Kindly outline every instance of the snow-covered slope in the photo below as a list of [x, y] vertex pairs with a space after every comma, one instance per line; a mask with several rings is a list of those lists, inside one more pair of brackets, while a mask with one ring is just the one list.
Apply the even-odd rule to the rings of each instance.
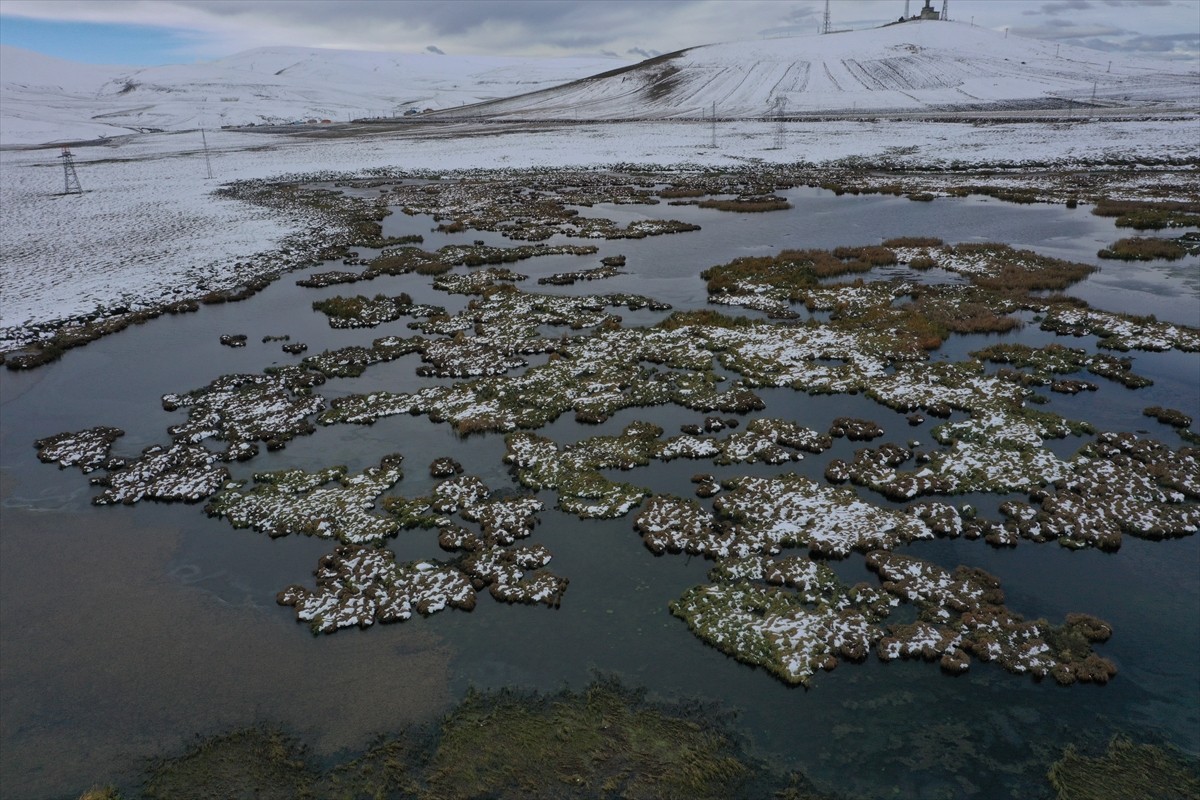
[[281, 47], [255, 49], [212, 62], [140, 68], [78, 64], [0, 45], [0, 143], [11, 144], [97, 138], [153, 129], [168, 131], [200, 127], [286, 122], [316, 118], [344, 121], [351, 117], [398, 114], [408, 109], [443, 109], [546, 88], [627, 64], [622, 60], [602, 57], [547, 59], [504, 57], [462, 57], [425, 53], [416, 55]]
[[1191, 107], [1200, 106], [1200, 71], [1177, 62], [1153, 61], [1012, 36], [962, 23], [935, 21], [911, 21], [875, 29], [827, 35], [718, 44], [692, 48], [563, 86], [455, 112], [504, 117], [587, 119], [641, 119], [696, 118], [716, 112], [717, 116], [741, 118], [820, 112], [908, 111], [1055, 108], [1093, 103], [1106, 106], [1158, 104]]

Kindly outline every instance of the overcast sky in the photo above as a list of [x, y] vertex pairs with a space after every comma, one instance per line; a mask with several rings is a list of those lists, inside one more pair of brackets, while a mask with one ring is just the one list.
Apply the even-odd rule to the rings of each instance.
[[[695, 45], [724, 41], [819, 33], [825, 0], [0, 0], [0, 42], [86, 63], [131, 64], [187, 63], [218, 58], [255, 47], [280, 45], [465, 55], [590, 56], [606, 54], [634, 60]], [[949, 0], [949, 18], [1015, 34], [1099, 49], [1192, 60], [1200, 68], [1200, 0]], [[831, 0], [832, 27], [856, 30], [894, 21], [905, 12], [906, 0]], [[916, 14], [925, 0], [907, 0], [910, 13]], [[944, 0], [932, 0], [939, 12]]]

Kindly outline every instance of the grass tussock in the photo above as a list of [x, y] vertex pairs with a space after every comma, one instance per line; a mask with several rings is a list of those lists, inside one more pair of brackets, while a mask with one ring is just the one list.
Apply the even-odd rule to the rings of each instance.
[[1146, 261], [1159, 259], [1168, 260], [1176, 260], [1185, 256], [1188, 252], [1179, 242], [1163, 239], [1138, 237], [1120, 239], [1108, 248], [1104, 248], [1098, 251], [1098, 258], [1132, 261]]
[[1092, 213], [1097, 216], [1115, 218], [1116, 227], [1127, 227], [1139, 230], [1153, 230], [1178, 227], [1200, 227], [1200, 202], [1160, 202], [1100, 199], [1093, 208]]
[[716, 327], [733, 329], [750, 327], [758, 323], [746, 317], [726, 315], [714, 310], [705, 309], [690, 311], [675, 311], [655, 327], [667, 330], [673, 330], [690, 326]]
[[710, 295], [742, 293], [748, 286], [767, 286], [787, 294], [789, 300], [795, 302], [803, 299], [804, 290], [815, 287], [821, 279], [866, 272], [876, 267], [897, 264], [895, 253], [889, 248], [878, 246], [838, 247], [831, 251], [819, 250], [786, 250], [773, 257], [768, 256], [739, 258], [727, 264], [713, 267], [701, 273]]
[[784, 197], [772, 196], [741, 197], [734, 199], [718, 199], [704, 200], [698, 203], [699, 207], [733, 212], [756, 213], [790, 209], [792, 205]]
[[963, 243], [949, 249], [949, 253], [970, 256], [985, 256], [991, 263], [993, 269], [989, 273], [970, 275], [973, 285], [1007, 294], [1037, 291], [1060, 291], [1081, 280], [1096, 270], [1093, 266], [1040, 255], [1032, 251], [1014, 249], [1006, 245], [995, 243]]
[[412, 299], [406, 292], [394, 298], [379, 294], [372, 298], [360, 295], [350, 297], [344, 296], [337, 296], [314, 302], [312, 306], [314, 310], [319, 311], [332, 318], [339, 319], [357, 319], [370, 312], [382, 305], [412, 305]]
[[885, 248], [914, 248], [921, 247], [926, 248], [937, 247], [941, 247], [944, 243], [942, 239], [934, 237], [928, 237], [909, 236], [905, 237], [898, 237], [885, 240], [881, 245]]

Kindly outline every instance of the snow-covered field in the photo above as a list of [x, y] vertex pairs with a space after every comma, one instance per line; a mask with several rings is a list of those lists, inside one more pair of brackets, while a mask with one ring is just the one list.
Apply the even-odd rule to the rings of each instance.
[[[475, 98], [536, 88], [553, 76], [564, 81], [592, 64], [473, 64], [428, 56], [445, 71], [418, 75], [413, 63], [395, 55], [386, 70], [376, 54], [322, 53], [283, 48], [247, 53], [210, 65], [105, 72], [49, 59], [42, 61], [5, 49], [0, 145], [87, 138], [128, 124], [132, 112], [94, 119], [95, 108], [115, 109], [141, 92], [158, 98], [138, 118], [168, 121], [175, 132], [124, 135], [73, 149], [84, 194], [63, 196], [63, 165], [57, 149], [0, 149], [0, 352], [31, 340], [31, 328], [121, 306], [135, 308], [230, 287], [246, 278], [245, 258], [271, 249], [307, 223], [214, 195], [216, 188], [231, 181], [327, 171], [354, 173], [372, 169], [443, 171], [506, 168], [601, 167], [622, 164], [707, 168], [746, 168], [761, 164], [843, 166], [857, 158], [911, 171], [956, 165], [1031, 165], [1028, 181], [1037, 181], [1036, 170], [1168, 160], [1200, 163], [1200, 117], [1195, 112], [1125, 121], [1083, 120], [1012, 123], [885, 121], [786, 122], [781, 149], [774, 121], [658, 121], [513, 127], [467, 124], [364, 131], [342, 138], [317, 139], [274, 133], [209, 130], [206, 135], [213, 176], [210, 180], [200, 133], [193, 128], [224, 95], [280, 110], [310, 84], [309, 102], [325, 102], [337, 86], [393, 87], [393, 97], [453, 104], [452, 88]], [[791, 47], [850, 62], [852, 53], [896, 46], [897, 31], [916, 36], [903, 54], [889, 56], [918, 71], [939, 67], [959, 88], [929, 88], [984, 96], [977, 60], [945, 56], [922, 60], [925, 50], [982, 46], [968, 27], [933, 22], [833, 36], [699, 47], [684, 53], [704, 89], [697, 102], [724, 88], [741, 52], [746, 80], [738, 95], [750, 110], [765, 101], [762, 73], [775, 75]], [[1059, 91], [1046, 82], [1046, 69], [1023, 74], [1012, 61], [1057, 61], [1042, 42], [1013, 42], [986, 31], [990, 58], [1012, 68], [997, 84]], [[821, 81], [811, 77], [803, 91], [781, 74], [770, 91], [801, 104]], [[1123, 168], [1126, 184], [1156, 186], [1155, 174]], [[1161, 101], [1195, 78], [1176, 74], [1176, 82], [1159, 82]], [[1161, 186], [1165, 198], [1195, 194], [1195, 179], [1186, 186]], [[1094, 53], [1087, 64], [1070, 61], [1073, 81], [1105, 57]], [[1114, 80], [1137, 83], [1124, 62], [1113, 69]], [[900, 97], [907, 88], [873, 89], [875, 97]], [[123, 79], [139, 85], [124, 94], [110, 91]], [[530, 110], [547, 95], [542, 91], [523, 101]], [[911, 109], [934, 102], [914, 94]]]
[[310, 119], [344, 122], [351, 118], [400, 115], [409, 110], [443, 109], [537, 90], [626, 65], [622, 59], [600, 57], [545, 59], [506, 57], [475, 57], [324, 50], [289, 47], [259, 48], [207, 63], [146, 67], [86, 66], [7, 46], [0, 46], [0, 142], [6, 145], [117, 136], [154, 129], [168, 131], [228, 125], [281, 124]]

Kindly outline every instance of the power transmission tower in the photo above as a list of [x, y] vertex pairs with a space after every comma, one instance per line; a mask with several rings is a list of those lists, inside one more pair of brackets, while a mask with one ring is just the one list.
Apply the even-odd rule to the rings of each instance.
[[83, 194], [81, 187], [76, 171], [73, 159], [73, 156], [68, 147], [63, 146], [60, 157], [63, 161], [64, 173], [64, 194]]
[[715, 100], [712, 105], [711, 128], [711, 147], [715, 149], [717, 147], [716, 138], [716, 114], [715, 109], [716, 105]]
[[829, 34], [831, 29], [830, 0], [826, 0], [825, 4], [823, 21], [822, 34]]
[[948, 8], [948, 4], [949, 0], [943, 0], [942, 11], [941, 9], [940, 19], [943, 21], [949, 21]]
[[787, 101], [787, 97], [780, 96], [775, 99], [773, 106], [773, 112], [776, 118], [776, 125], [774, 143], [773, 149], [780, 150], [784, 149], [785, 140], [784, 114]]

